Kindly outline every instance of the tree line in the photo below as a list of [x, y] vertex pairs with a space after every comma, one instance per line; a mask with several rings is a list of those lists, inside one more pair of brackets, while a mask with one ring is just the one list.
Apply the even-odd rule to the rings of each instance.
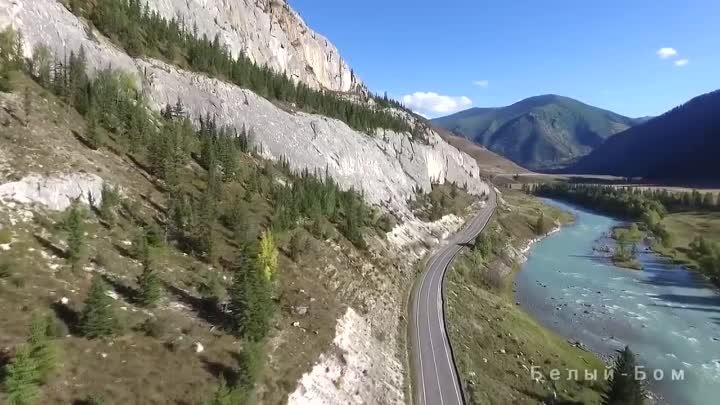
[[[664, 189], [644, 189], [603, 185], [556, 183], [533, 185], [523, 185], [523, 190], [541, 196], [561, 199], [589, 207], [639, 223], [647, 231], [651, 233], [664, 248], [672, 248], [675, 238], [661, 221], [669, 212], [679, 212], [687, 210], [696, 210], [715, 211], [720, 210], [720, 193], [702, 192], [695, 190], [683, 192], [675, 192]], [[720, 243], [707, 242], [700, 234], [690, 246], [689, 256], [699, 264], [701, 270], [717, 283], [720, 279]], [[639, 240], [637, 232], [621, 232], [617, 234], [620, 245], [616, 255], [622, 260], [634, 258], [635, 245]]]
[[341, 120], [354, 129], [371, 134], [378, 127], [400, 132], [411, 132], [412, 127], [405, 119], [382, 109], [388, 107], [403, 108], [401, 104], [385, 96], [381, 97], [373, 96], [378, 108], [359, 103], [333, 92], [313, 89], [303, 83], [297, 83], [282, 72], [277, 72], [266, 66], [259, 66], [241, 53], [235, 58], [217, 35], [212, 39], [198, 33], [197, 27], [188, 28], [185, 23], [174, 18], [168, 20], [139, 0], [72, 0], [67, 4], [71, 11], [79, 16], [88, 18], [99, 31], [121, 46], [133, 57], [149, 56], [224, 80], [248, 89], [268, 99], [289, 103], [307, 112], [320, 114]]

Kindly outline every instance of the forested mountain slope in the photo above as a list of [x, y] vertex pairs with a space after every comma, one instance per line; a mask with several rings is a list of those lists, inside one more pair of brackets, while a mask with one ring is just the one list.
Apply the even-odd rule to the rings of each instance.
[[664, 180], [713, 181], [720, 179], [720, 168], [716, 162], [720, 153], [720, 90], [699, 96], [676, 108], [662, 115], [617, 135], [568, 170], [574, 173], [604, 174]]
[[551, 169], [565, 166], [590, 152], [614, 134], [627, 129], [635, 123], [633, 119], [605, 110], [585, 104], [570, 98], [554, 95], [543, 95], [525, 99], [509, 106], [497, 108], [475, 108], [433, 120], [435, 124], [486, 147], [524, 167], [534, 170]]

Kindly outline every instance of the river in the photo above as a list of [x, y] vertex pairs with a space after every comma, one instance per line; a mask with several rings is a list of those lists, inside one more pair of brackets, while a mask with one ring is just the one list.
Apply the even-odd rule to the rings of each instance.
[[[517, 278], [517, 300], [523, 309], [548, 328], [569, 339], [581, 342], [593, 352], [614, 356], [616, 350], [628, 345], [637, 355], [648, 376], [649, 389], [661, 397], [660, 403], [674, 405], [707, 405], [720, 402], [720, 297], [715, 290], [695, 274], [651, 252], [642, 252], [637, 256], [644, 267], [643, 272], [614, 267], [607, 258], [593, 252], [593, 248], [609, 244], [606, 235], [621, 221], [571, 205], [551, 200], [545, 201], [574, 214], [575, 222], [535, 244], [528, 253], [528, 259]], [[683, 381], [672, 381], [672, 370], [684, 371]], [[663, 371], [663, 378], [655, 379], [652, 375], [655, 369]]]

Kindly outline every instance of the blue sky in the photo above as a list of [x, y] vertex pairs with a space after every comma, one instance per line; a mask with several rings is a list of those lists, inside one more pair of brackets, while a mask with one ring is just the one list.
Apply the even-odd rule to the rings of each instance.
[[473, 106], [480, 107], [508, 105], [529, 96], [551, 93], [567, 96], [629, 116], [657, 115], [700, 94], [720, 88], [720, 0], [667, 1], [663, 0], [541, 1], [527, 0], [447, 0], [443, 2], [423, 0], [289, 0], [312, 28], [329, 38], [373, 91], [386, 92], [427, 116], [440, 116]]

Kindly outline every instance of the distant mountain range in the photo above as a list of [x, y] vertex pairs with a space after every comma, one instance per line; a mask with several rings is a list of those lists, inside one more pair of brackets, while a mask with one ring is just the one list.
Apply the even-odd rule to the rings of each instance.
[[524, 167], [534, 170], [549, 170], [567, 167], [591, 152], [613, 135], [623, 131], [647, 119], [635, 119], [623, 116], [610, 111], [591, 106], [570, 98], [556, 95], [543, 95], [525, 99], [509, 106], [497, 108], [474, 108], [448, 116], [432, 120], [435, 125], [446, 129], [455, 134], [474, 141]]
[[720, 89], [697, 97], [684, 104], [658, 117], [649, 120], [611, 138], [597, 149], [566, 170], [573, 173], [594, 174], [604, 174], [662, 180], [720, 181]]

